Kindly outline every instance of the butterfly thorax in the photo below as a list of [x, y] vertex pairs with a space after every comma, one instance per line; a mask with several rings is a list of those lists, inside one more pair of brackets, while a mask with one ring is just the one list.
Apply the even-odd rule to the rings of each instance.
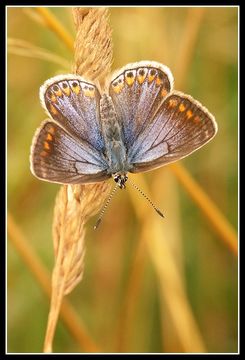
[[123, 137], [122, 130], [118, 121], [117, 117], [112, 100], [110, 96], [104, 93], [100, 101], [100, 113], [102, 132], [104, 140], [105, 146], [105, 156], [108, 163], [108, 173], [113, 175], [114, 179], [116, 178], [119, 182], [121, 178], [116, 176], [122, 175], [122, 182], [123, 184], [124, 175], [131, 167], [127, 160], [127, 155], [125, 146], [123, 141]]

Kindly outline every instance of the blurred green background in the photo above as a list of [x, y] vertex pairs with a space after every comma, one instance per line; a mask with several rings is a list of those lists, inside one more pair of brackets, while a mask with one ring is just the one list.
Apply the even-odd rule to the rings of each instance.
[[[207, 146], [181, 161], [217, 205], [231, 224], [237, 229], [238, 157], [238, 59], [238, 7], [207, 7], [204, 12], [199, 32], [195, 42], [186, 74], [176, 73], [184, 45], [183, 36], [188, 26], [194, 20], [188, 7], [119, 8], [110, 8], [110, 23], [113, 30], [114, 61], [113, 70], [131, 62], [142, 60], [156, 60], [170, 67], [177, 83], [184, 74], [185, 80], [179, 90], [191, 95], [202, 103], [215, 115], [219, 128], [217, 136]], [[73, 55], [52, 31], [38, 23], [30, 15], [29, 8], [7, 8], [7, 29], [9, 38], [23, 40], [36, 47], [42, 48], [64, 59], [64, 66], [36, 57], [17, 54], [16, 48], [9, 47], [7, 67], [8, 93], [7, 146], [8, 196], [8, 209], [30, 244], [51, 272], [53, 265], [53, 249], [51, 232], [54, 202], [59, 185], [42, 182], [33, 177], [29, 168], [30, 146], [34, 132], [46, 115], [39, 103], [39, 87], [47, 79], [59, 73], [68, 73], [73, 60]], [[238, 272], [236, 258], [218, 237], [167, 166], [144, 175], [150, 190], [148, 195], [167, 215], [164, 223], [175, 219], [177, 260], [180, 264], [190, 303], [208, 352], [236, 352], [238, 348], [237, 300]], [[109, 207], [98, 231], [94, 232], [92, 228], [96, 217], [87, 225], [85, 271], [83, 280], [70, 295], [69, 299], [84, 322], [93, 339], [106, 351], [113, 351], [115, 327], [120, 313], [142, 224], [138, 222], [129, 196], [126, 191], [117, 194]], [[25, 265], [10, 241], [8, 247], [8, 315], [8, 352], [41, 352], [50, 302], [44, 295], [35, 279]], [[146, 256], [139, 295], [125, 352], [183, 352], [182, 348], [177, 339], [167, 310], [161, 315], [157, 280], [151, 260]], [[60, 322], [56, 333], [54, 349], [58, 352], [77, 352], [81, 351], [64, 325]], [[50, 8], [71, 35], [76, 37], [70, 8]], [[158, 198], [151, 187], [158, 176], [163, 178], [162, 187], [157, 190], [169, 193], [159, 205]], [[153, 211], [142, 196], [141, 206]]]

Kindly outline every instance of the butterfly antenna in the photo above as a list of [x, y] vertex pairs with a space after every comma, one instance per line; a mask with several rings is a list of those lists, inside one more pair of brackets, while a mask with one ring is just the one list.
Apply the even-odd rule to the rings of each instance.
[[142, 194], [140, 195], [143, 195], [146, 200], [150, 203], [153, 208], [160, 216], [164, 218], [164, 215], [162, 213], [153, 203], [148, 197], [146, 194], [144, 194], [142, 190], [135, 184], [130, 180], [128, 178], [127, 182], [128, 182], [137, 190]]
[[96, 230], [100, 224], [102, 220], [102, 218], [104, 214], [106, 209], [107, 209], [108, 205], [110, 202], [116, 191], [119, 187], [118, 184], [117, 184], [112, 191], [108, 197], [100, 213], [97, 221], [95, 225], [94, 226], [94, 230]]

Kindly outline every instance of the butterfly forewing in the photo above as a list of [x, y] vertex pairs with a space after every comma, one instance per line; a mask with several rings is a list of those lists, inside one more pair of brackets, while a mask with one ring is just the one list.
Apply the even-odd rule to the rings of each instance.
[[126, 148], [130, 148], [132, 146], [139, 135], [148, 125], [152, 120], [154, 114], [163, 100], [171, 90], [173, 85], [173, 78], [169, 69], [165, 66], [155, 62], [147, 62], [143, 61], [137, 63], [129, 64], [114, 75], [109, 86], [109, 94], [112, 98], [119, 122], [122, 128], [124, 136], [124, 141]]
[[191, 97], [180, 92], [174, 91], [166, 98], [157, 111], [153, 119], [144, 130], [130, 149], [128, 155], [130, 162], [134, 165], [132, 171], [133, 172], [147, 171], [177, 160], [183, 158], [199, 148], [209, 141], [214, 136], [217, 131], [217, 126], [213, 116], [198, 102]]
[[104, 141], [101, 132], [99, 110], [100, 94], [96, 86], [80, 77], [75, 75], [62, 75], [50, 79], [44, 83], [40, 90], [40, 96], [42, 104], [47, 110], [51, 117], [70, 133], [88, 142], [99, 151], [103, 151], [104, 147]]
[[72, 136], [54, 122], [48, 120], [44, 121], [34, 136], [31, 153], [31, 169], [34, 175], [44, 180], [65, 184], [74, 184], [91, 183], [101, 181], [107, 179], [109, 176], [106, 171], [107, 165], [100, 153], [89, 144]]

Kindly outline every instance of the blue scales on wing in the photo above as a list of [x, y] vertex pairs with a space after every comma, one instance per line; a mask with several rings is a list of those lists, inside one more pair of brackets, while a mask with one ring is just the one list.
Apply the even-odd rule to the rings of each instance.
[[138, 137], [149, 124], [152, 119], [154, 114], [163, 100], [172, 89], [173, 83], [173, 78], [169, 69], [164, 65], [154, 62], [141, 61], [137, 63], [129, 64], [118, 72], [113, 75], [109, 87], [109, 94], [112, 98], [119, 122], [123, 130], [125, 147], [128, 149], [132, 146]]
[[43, 85], [40, 90], [40, 97], [42, 104], [52, 119], [43, 122], [37, 131], [33, 140], [31, 154], [31, 171], [39, 178], [49, 181], [66, 184], [92, 183], [105, 180], [111, 176], [107, 174], [108, 164], [104, 156], [104, 140], [101, 133], [101, 128], [99, 112], [100, 93], [94, 84], [84, 81], [80, 76], [72, 75], [61, 75], [48, 80]]
[[139, 172], [151, 170], [184, 157], [196, 150], [209, 141], [215, 134], [217, 130], [217, 126], [213, 116], [198, 102], [191, 97], [182, 93], [173, 90], [173, 78], [169, 69], [164, 65], [154, 62], [139, 62], [141, 63], [129, 64], [113, 77], [109, 87], [109, 93], [113, 101], [118, 118], [124, 133], [124, 142], [127, 153], [127, 161], [131, 165], [130, 172]]
[[50, 79], [44, 83], [40, 90], [40, 95], [41, 101], [44, 107], [55, 121], [63, 127], [71, 134], [87, 142], [99, 151], [103, 151], [104, 147], [104, 141], [101, 133], [101, 129], [99, 113], [99, 104], [101, 96], [97, 87], [93, 84], [84, 80], [80, 76], [72, 75], [62, 75]]

